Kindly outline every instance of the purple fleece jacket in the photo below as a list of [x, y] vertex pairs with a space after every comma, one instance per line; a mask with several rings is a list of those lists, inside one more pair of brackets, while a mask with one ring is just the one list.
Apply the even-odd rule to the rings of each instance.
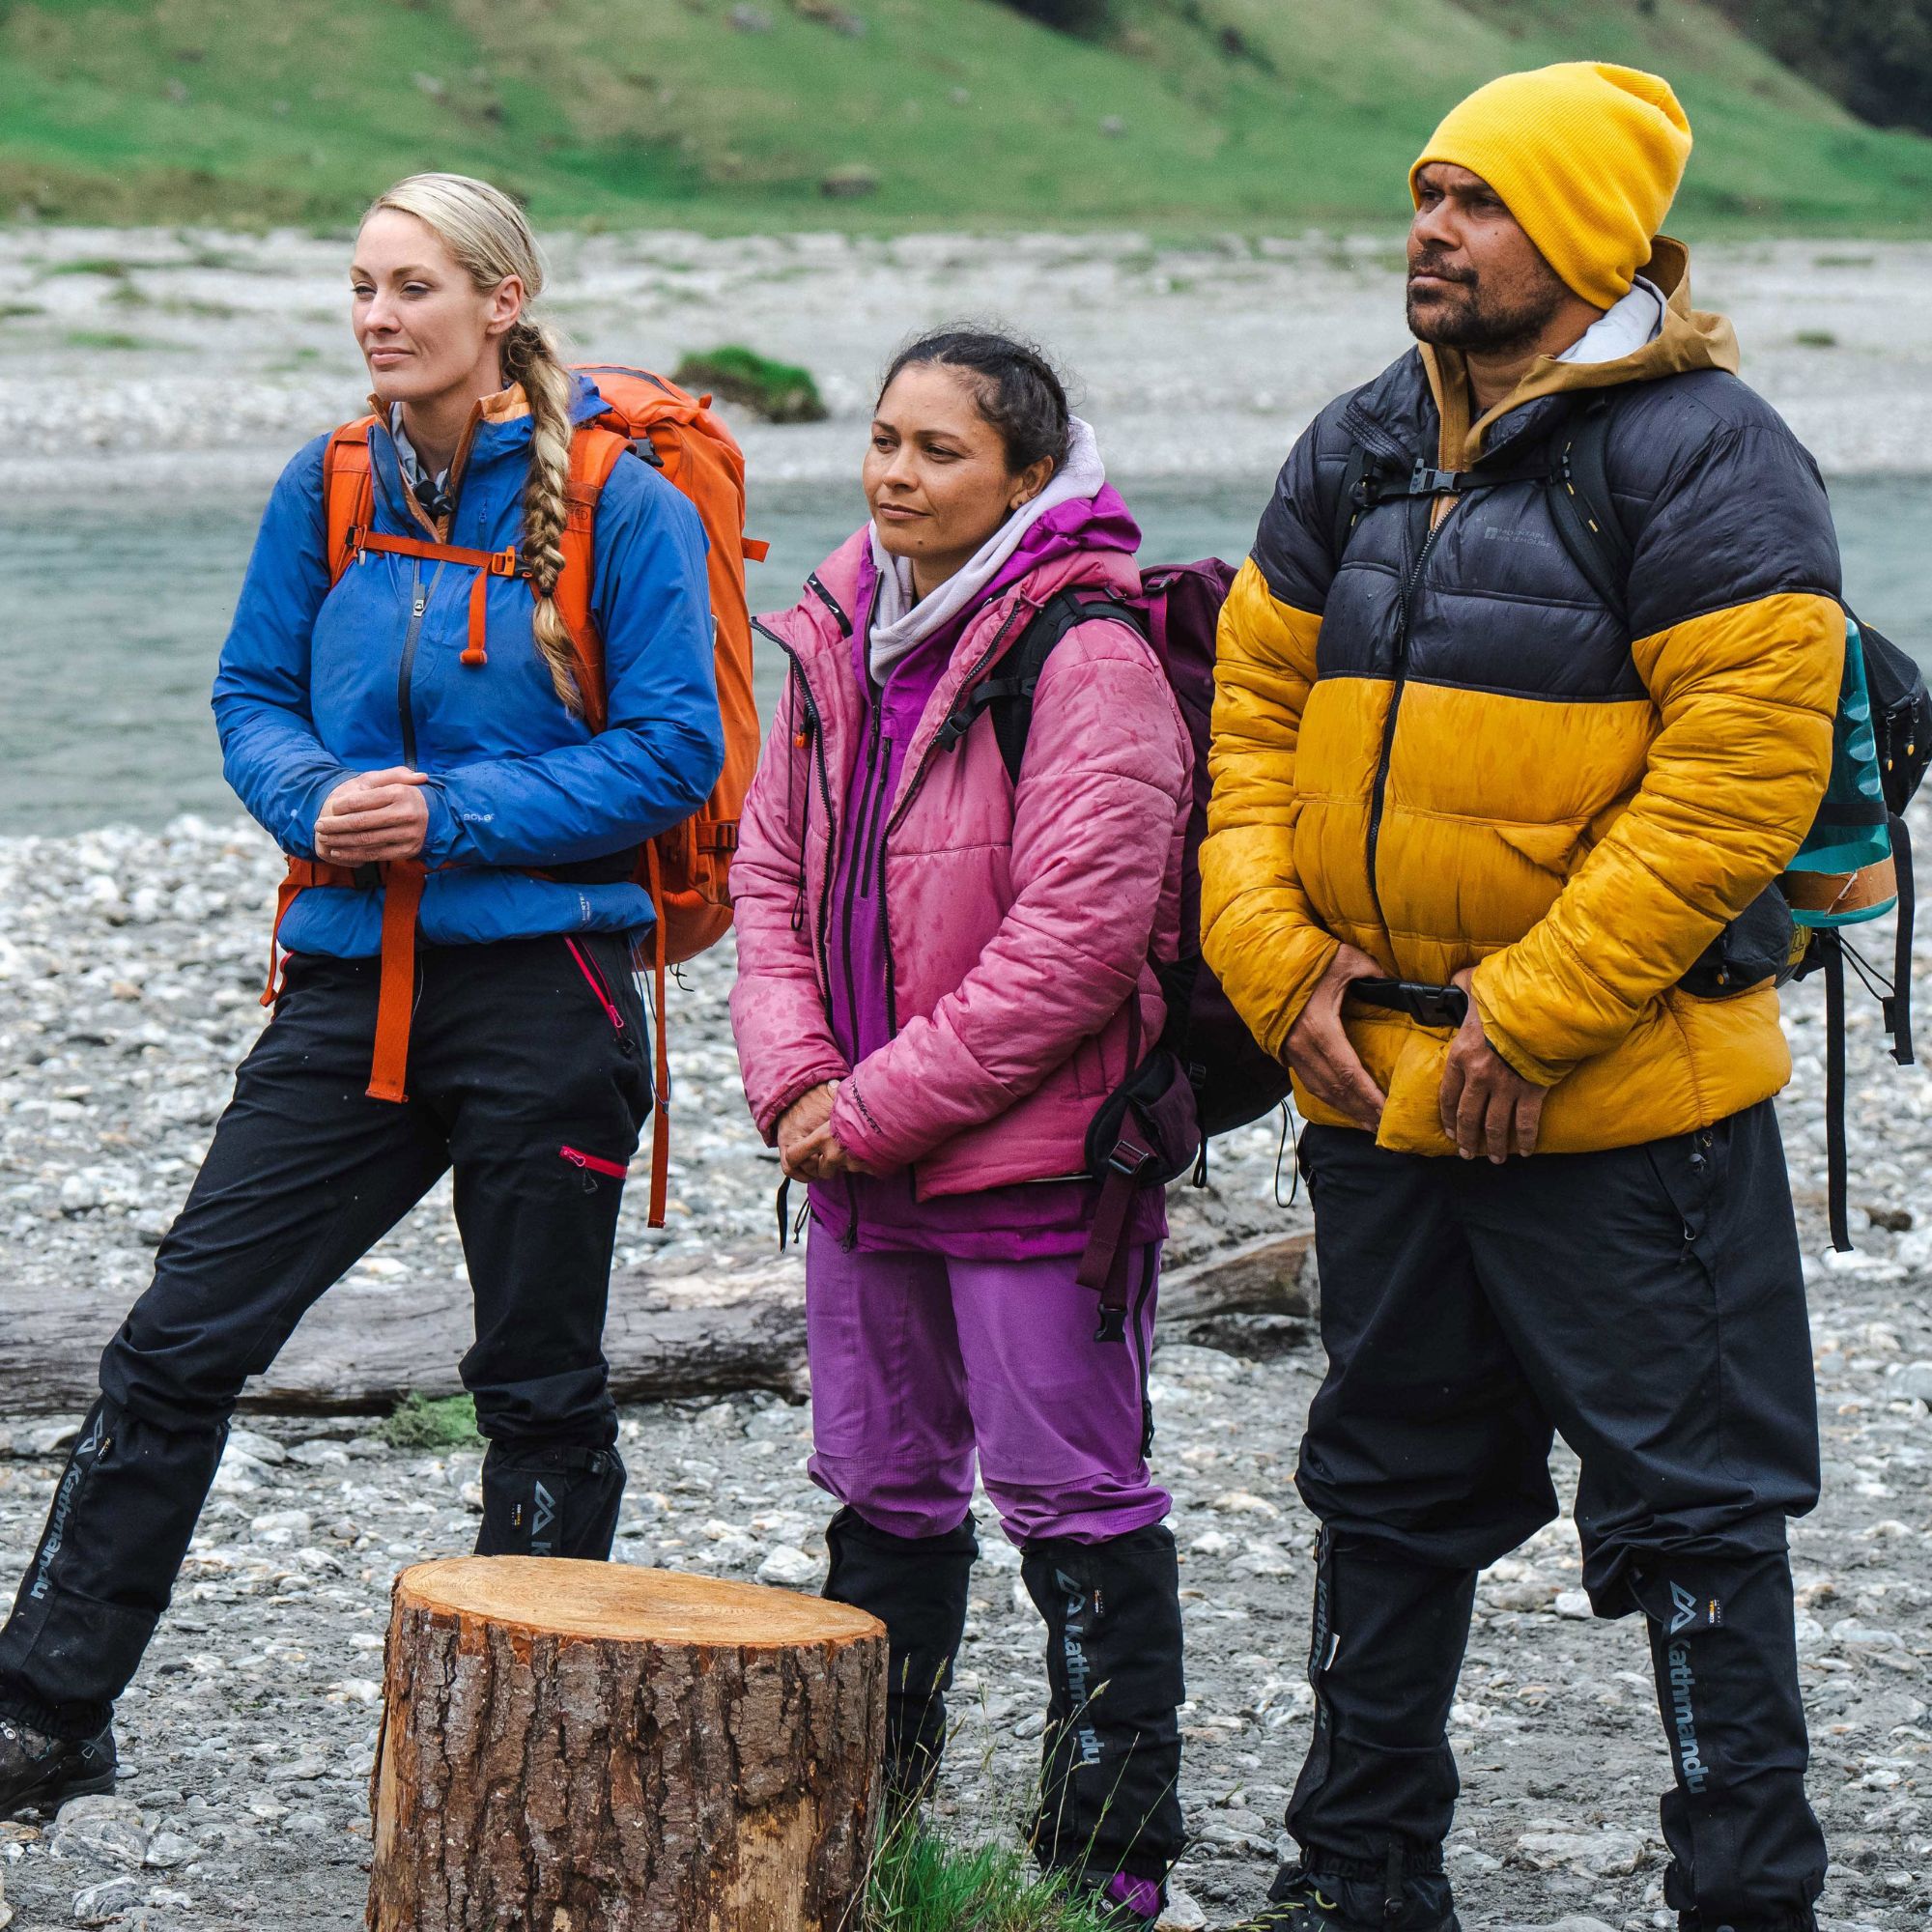
[[[1121, 496], [1105, 484], [1094, 497], [1061, 504], [1037, 520], [973, 607], [913, 647], [878, 687], [871, 678], [867, 657], [878, 573], [869, 556], [862, 563], [857, 616], [852, 639], [852, 672], [865, 702], [867, 725], [857, 747], [836, 872], [830, 935], [833, 1031], [848, 1065], [855, 1066], [893, 1037], [876, 838], [897, 797], [905, 751], [968, 625], [982, 609], [1047, 562], [1082, 551], [1137, 552], [1142, 534]], [[918, 1250], [976, 1261], [1025, 1260], [1076, 1253], [1085, 1246], [1098, 1189], [1087, 1179], [1006, 1186], [917, 1201], [908, 1172], [878, 1177], [851, 1176], [810, 1189], [813, 1216], [866, 1251]], [[1165, 1195], [1150, 1189], [1135, 1206], [1127, 1236], [1134, 1244], [1166, 1237]]]

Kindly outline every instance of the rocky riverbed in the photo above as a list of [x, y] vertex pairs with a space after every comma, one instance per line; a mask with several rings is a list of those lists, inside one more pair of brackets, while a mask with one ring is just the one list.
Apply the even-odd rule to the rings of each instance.
[[[788, 480], [846, 484], [879, 368], [907, 332], [958, 317], [994, 318], [1038, 336], [1065, 362], [1116, 472], [1130, 478], [1269, 476], [1309, 416], [1406, 349], [1400, 233], [1381, 234], [1206, 239], [1157, 247], [1133, 234], [872, 237], [810, 234], [721, 240], [677, 233], [551, 235], [550, 308], [583, 360], [619, 359], [668, 370], [682, 354], [738, 341], [813, 371], [833, 418], [788, 429], [742, 423], [755, 486]], [[298, 441], [358, 411], [368, 384], [347, 328], [348, 236], [25, 227], [0, 229], [0, 485], [36, 495], [218, 489], [261, 492]], [[1932, 437], [1932, 248], [1922, 242], [1792, 242], [1699, 246], [1693, 283], [1699, 301], [1735, 317], [1750, 381], [1775, 402], [1829, 472], [1923, 471]]]
[[[18, 1932], [87, 1921], [170, 1932], [291, 1932], [359, 1925], [368, 1852], [366, 1793], [389, 1582], [402, 1564], [469, 1548], [478, 1520], [478, 1453], [389, 1449], [365, 1419], [251, 1419], [234, 1438], [169, 1617], [123, 1709], [124, 1800], [0, 1827], [0, 1879]], [[163, 834], [0, 840], [0, 1310], [43, 1304], [85, 1278], [136, 1293], [254, 1031], [275, 858], [251, 829], [180, 821]], [[1837, 1859], [1823, 1906], [1833, 1927], [1918, 1927], [1932, 1907], [1932, 1083], [1885, 1058], [1873, 1014], [1854, 1005], [1852, 1111], [1856, 1257], [1823, 1256], [1822, 1018], [1813, 986], [1786, 1002], [1798, 1074], [1783, 1105], [1808, 1259], [1827, 1481], [1823, 1507], [1794, 1529], [1804, 1670], [1815, 1726], [1813, 1789]], [[1190, 1645], [1183, 1925], [1217, 1921], [1259, 1897], [1274, 1865], [1280, 1812], [1306, 1742], [1310, 1697], [1301, 1674], [1313, 1530], [1291, 1487], [1296, 1441], [1321, 1358], [1304, 1330], [1281, 1317], [1225, 1323], [1216, 1348], [1170, 1344], [1155, 1356], [1156, 1463], [1175, 1494]], [[1667, 1773], [1640, 1632], [1588, 1621], [1570, 1525], [1560, 1520], [1487, 1576], [1454, 1724], [1466, 1792], [1450, 1857], [1470, 1923], [1635, 1932], [1662, 1923], [1655, 1797]], [[628, 1409], [622, 1431], [631, 1475], [617, 1556], [812, 1589], [822, 1574], [826, 1500], [804, 1477], [809, 1407], [770, 1392]], [[619, 1236], [625, 1259], [668, 1269], [767, 1242], [773, 1173], [745, 1122], [723, 1011], [728, 952], [692, 967], [671, 1009], [679, 1122], [671, 1228], [653, 1236], [633, 1200]], [[1019, 1587], [1017, 1558], [986, 1520], [941, 1813], [966, 1835], [1002, 1833], [1018, 1813], [1037, 1749], [1041, 1628]], [[1176, 1190], [1176, 1254], [1195, 1260], [1236, 1236], [1306, 1224], [1272, 1199], [1277, 1138], [1265, 1124], [1227, 1142], [1207, 1196]], [[38, 1532], [73, 1419], [12, 1414], [0, 1391], [0, 1585], [17, 1576]], [[439, 1194], [362, 1265], [364, 1279], [433, 1278], [463, 1293], [447, 1200]]]

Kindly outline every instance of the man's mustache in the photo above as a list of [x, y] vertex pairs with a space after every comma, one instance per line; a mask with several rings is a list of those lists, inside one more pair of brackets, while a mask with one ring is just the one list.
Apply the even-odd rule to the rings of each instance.
[[1410, 281], [1420, 275], [1427, 275], [1450, 282], [1469, 286], [1477, 285], [1478, 277], [1474, 270], [1453, 269], [1444, 261], [1435, 258], [1422, 257], [1411, 263], [1407, 271]]

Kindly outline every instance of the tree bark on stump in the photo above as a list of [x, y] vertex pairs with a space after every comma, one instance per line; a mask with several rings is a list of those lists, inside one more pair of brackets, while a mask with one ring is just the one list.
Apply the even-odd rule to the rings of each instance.
[[388, 1636], [384, 1726], [372, 1777], [374, 1853], [367, 1922], [373, 1932], [833, 1932], [856, 1926], [875, 1821], [884, 1733], [887, 1646], [883, 1625], [854, 1607], [782, 1591], [630, 1566], [552, 1559], [474, 1557], [412, 1566], [396, 1579]]

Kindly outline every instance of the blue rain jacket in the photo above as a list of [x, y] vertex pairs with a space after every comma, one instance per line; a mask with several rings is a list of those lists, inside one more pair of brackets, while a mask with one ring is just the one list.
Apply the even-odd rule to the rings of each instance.
[[[691, 503], [644, 461], [620, 460], [596, 509], [591, 607], [605, 641], [608, 724], [595, 735], [559, 701], [531, 632], [532, 593], [524, 579], [491, 580], [485, 666], [463, 666], [471, 568], [372, 553], [329, 586], [322, 493], [325, 436], [304, 446], [281, 475], [264, 515], [213, 693], [227, 781], [286, 853], [314, 860], [314, 824], [330, 791], [355, 772], [408, 765], [431, 775], [420, 934], [428, 944], [469, 944], [581, 930], [636, 930], [653, 919], [648, 895], [634, 883], [581, 885], [536, 879], [522, 871], [600, 859], [680, 824], [709, 796], [723, 762], [703, 527]], [[528, 414], [495, 420], [478, 420], [459, 479], [447, 542], [497, 551], [519, 542], [530, 434]], [[313, 887], [298, 896], [280, 934], [289, 950], [360, 958], [380, 952], [383, 892]], [[376, 529], [404, 537], [428, 535], [410, 506], [393, 438], [379, 424], [370, 434]], [[581, 423], [604, 409], [595, 387], [580, 376], [571, 414]]]

